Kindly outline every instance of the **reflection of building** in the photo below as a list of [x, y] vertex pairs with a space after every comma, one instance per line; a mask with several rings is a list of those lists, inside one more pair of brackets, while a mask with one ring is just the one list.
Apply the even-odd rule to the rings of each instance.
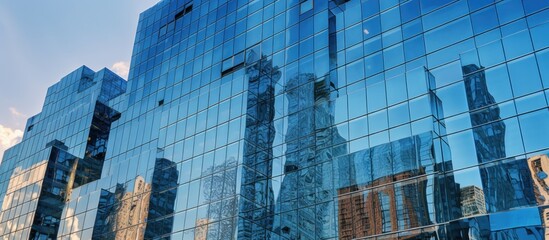
[[[49, 239], [57, 238], [64, 207], [71, 196], [73, 189], [101, 177], [102, 166], [106, 154], [111, 124], [121, 116], [108, 105], [109, 101], [125, 92], [126, 82], [115, 74], [106, 69], [96, 72], [83, 65], [49, 88], [41, 113], [28, 119], [23, 141], [6, 152], [5, 158], [0, 167], [0, 198], [2, 198], [2, 221], [0, 225], [0, 237], [14, 239]], [[70, 224], [76, 229], [82, 226], [80, 221], [76, 220]]]
[[196, 222], [196, 226], [197, 226], [195, 230], [194, 240], [207, 240], [208, 226], [208, 224], [211, 222], [207, 219], [197, 219]]
[[[506, 156], [505, 141], [506, 127], [505, 123], [501, 120], [499, 107], [494, 98], [488, 90], [484, 68], [472, 65], [467, 65], [462, 68], [468, 105], [471, 112], [470, 116], [477, 157], [478, 163], [487, 163], [496, 160], [503, 160]], [[506, 210], [514, 207], [525, 206], [529, 205], [533, 203], [532, 194], [524, 189], [528, 189], [531, 184], [528, 176], [526, 176], [527, 168], [525, 161], [500, 162], [499, 163], [486, 165], [480, 168], [480, 171], [487, 212], [494, 212]]]
[[[346, 145], [331, 146], [345, 141], [338, 133], [337, 128], [333, 126], [334, 116], [333, 96], [334, 86], [327, 78], [317, 78], [312, 74], [301, 74], [287, 81], [285, 88], [288, 99], [288, 128], [285, 141], [287, 142], [286, 159], [284, 170], [285, 174], [281, 187], [280, 194], [277, 200], [277, 206], [281, 214], [281, 220], [275, 222], [281, 224], [274, 229], [283, 236], [292, 239], [306, 239], [323, 238], [329, 230], [331, 222], [330, 211], [333, 211], [331, 202], [333, 195], [331, 176], [331, 169], [315, 166], [316, 164], [330, 161], [334, 157], [343, 155], [347, 152]], [[303, 206], [297, 210], [296, 206]]]
[[[537, 204], [541, 206], [549, 204], [549, 157], [546, 155], [539, 155], [531, 157], [527, 160], [530, 171], [531, 177], [533, 181], [534, 192]], [[543, 225], [545, 228], [545, 239], [549, 239], [549, 208], [541, 208], [541, 218], [543, 221]]]
[[[405, 234], [400, 235], [400, 239], [418, 239], [429, 238], [437, 234], [436, 228], [426, 228], [420, 231], [410, 231], [409, 229], [429, 226], [437, 222], [441, 222], [461, 217], [459, 206], [459, 186], [451, 175], [443, 176], [443, 171], [452, 171], [451, 162], [439, 152], [450, 153], [445, 138], [445, 127], [444, 122], [440, 120], [442, 115], [442, 105], [440, 100], [432, 90], [434, 86], [434, 77], [426, 70], [425, 79], [430, 91], [424, 96], [429, 100], [425, 107], [431, 111], [428, 118], [434, 126], [431, 130], [411, 136], [398, 139], [349, 154], [347, 159], [338, 162], [339, 174], [340, 178], [337, 186], [338, 192], [338, 230], [340, 239], [352, 239], [407, 230]], [[340, 176], [351, 175], [351, 179], [345, 180]]]
[[530, 157], [527, 161], [531, 176], [534, 182], [534, 191], [536, 198], [537, 203], [540, 205], [545, 205], [549, 204], [549, 157], [546, 155], [537, 155], [539, 156]]
[[[267, 231], [264, 230], [272, 230], [272, 226], [274, 210], [274, 197], [271, 180], [272, 179], [273, 141], [275, 137], [274, 120], [275, 110], [274, 106], [275, 86], [281, 76], [281, 74], [277, 67], [273, 65], [271, 60], [267, 60], [265, 56], [259, 57], [259, 54], [252, 50], [246, 56], [246, 61], [249, 65], [246, 69], [248, 80], [248, 93], [245, 138], [244, 155], [243, 164], [247, 167], [243, 167], [241, 193], [243, 197], [240, 203], [239, 210], [241, 214], [248, 221], [241, 221], [238, 233], [240, 237], [250, 237], [254, 236], [259, 237]], [[252, 231], [251, 220], [255, 220], [262, 223], [257, 231]]]
[[476, 186], [472, 185], [473, 186], [468, 186], [461, 188], [461, 203], [462, 213], [464, 217], [480, 214], [486, 214], [485, 200], [483, 190]]
[[[494, 160], [505, 158], [505, 131], [506, 127], [504, 122], [500, 121], [500, 111], [493, 96], [489, 93], [483, 68], [474, 65], [468, 65], [463, 67], [464, 82], [467, 97], [468, 107], [472, 112], [470, 116], [472, 125], [475, 126], [480, 126], [473, 129], [473, 135], [475, 142], [477, 157], [479, 163], [485, 163]], [[513, 199], [514, 192], [508, 190], [513, 188], [511, 181], [503, 166], [498, 165], [491, 168], [482, 168], [481, 175], [486, 202], [486, 207], [488, 211], [493, 212], [511, 208], [511, 202], [505, 199]], [[485, 107], [493, 105], [491, 111], [473, 111]], [[485, 125], [490, 122], [495, 123]]]
[[119, 206], [121, 200], [125, 190], [125, 187], [121, 184], [117, 184], [115, 188], [114, 193], [105, 189], [100, 189], [100, 196], [97, 209], [97, 213], [94, 225], [92, 236], [93, 239], [111, 239], [115, 238], [117, 221], [118, 206]]
[[137, 225], [139, 224], [143, 224], [147, 218], [151, 187], [151, 184], [145, 182], [144, 178], [140, 176], [137, 176], [134, 183], [133, 192], [127, 190], [124, 194], [122, 202], [120, 204], [120, 208], [116, 217], [117, 227], [119, 229], [125, 229], [122, 231], [116, 231], [116, 239], [143, 239], [144, 235], [144, 225]]
[[114, 193], [106, 190], [101, 190], [101, 196], [99, 200], [97, 217], [95, 221], [93, 235], [93, 239], [151, 239], [155, 236], [161, 236], [164, 234], [170, 233], [173, 226], [173, 220], [174, 204], [177, 191], [174, 187], [177, 182], [179, 172], [175, 163], [164, 158], [157, 158], [155, 162], [155, 166], [151, 183], [149, 183], [141, 176], [137, 176], [133, 184], [133, 191], [122, 184], [117, 184], [115, 188]]
[[[459, 51], [476, 47], [474, 36], [480, 30], [471, 24], [479, 12], [523, 23], [522, 15], [544, 12], [542, 1], [494, 1], [490, 4], [478, 4], [474, 1], [378, 1], [219, 1], [163, 0], [140, 16], [128, 84], [128, 93], [120, 95], [126, 83], [117, 77], [114, 85], [100, 88], [86, 69], [51, 88], [43, 112], [29, 121], [23, 143], [9, 151], [0, 168], [0, 199], [3, 203], [0, 215], [0, 239], [27, 239], [30, 232], [42, 238], [145, 239], [351, 239], [355, 238], [400, 239], [539, 239], [546, 225], [539, 221], [543, 173], [537, 172], [532, 185], [531, 168], [526, 160], [505, 159], [530, 154], [520, 148], [543, 151], [548, 145], [530, 149], [527, 129], [530, 107], [545, 107], [546, 76], [536, 69], [545, 63], [544, 38], [536, 37], [543, 21], [533, 21], [531, 34], [518, 23], [504, 29], [505, 40], [491, 39], [456, 60]], [[422, 33], [422, 14], [438, 15], [456, 7], [465, 11], [430, 31]], [[56, 138], [68, 146], [57, 159], [50, 155], [54, 150], [42, 146]], [[475, 187], [462, 189], [455, 181], [478, 169], [478, 178], [465, 179], [462, 186], [475, 184], [484, 191], [484, 201]], [[424, 65], [436, 66], [439, 86], [432, 85], [433, 75], [425, 74]], [[486, 49], [504, 49], [503, 59], [486, 57]], [[509, 49], [509, 41], [525, 40], [529, 48]], [[444, 115], [436, 95], [446, 100], [452, 113]], [[485, 74], [480, 66], [459, 64], [477, 60], [490, 67]], [[446, 141], [468, 136], [469, 145]], [[452, 133], [445, 133], [443, 119], [449, 117]], [[517, 82], [537, 81], [539, 86], [517, 86]], [[453, 169], [451, 154], [465, 169]], [[515, 99], [525, 87], [532, 95]], [[487, 76], [495, 76], [494, 85], [486, 85]], [[512, 148], [505, 143], [515, 143], [505, 135], [518, 139]], [[521, 67], [533, 67], [524, 75]], [[59, 206], [65, 205], [59, 222]], [[500, 95], [506, 102], [497, 106]], [[516, 11], [502, 11], [511, 5]]]
[[[431, 132], [380, 145], [351, 154], [351, 158], [355, 165], [357, 185], [339, 188], [338, 206], [339, 234], [339, 239], [350, 239], [424, 226], [432, 223], [429, 211], [428, 189], [430, 184], [427, 178], [417, 176], [425, 176], [425, 168], [430, 166], [421, 165], [434, 161], [431, 155], [432, 141]], [[356, 192], [350, 195], [344, 195], [349, 192]], [[407, 237], [417, 237], [417, 235], [411, 235]]]
[[42, 187], [36, 210], [30, 235], [30, 239], [37, 239], [55, 237], [59, 226], [63, 205], [69, 194], [71, 181], [74, 175], [74, 169], [78, 163], [78, 159], [65, 151], [67, 147], [58, 142], [51, 148], [51, 153], [49, 158], [45, 175], [42, 183]]
[[150, 199], [148, 207], [147, 224], [145, 232], [145, 238], [150, 239], [167, 234], [171, 233], [173, 225], [173, 217], [175, 201], [177, 194], [177, 184], [179, 176], [179, 172], [177, 168], [177, 164], [165, 158], [157, 158], [155, 161], [154, 170], [152, 178]]
[[[149, 201], [150, 196], [151, 184], [147, 183], [142, 176], [137, 176], [134, 182], [133, 191], [127, 189], [121, 184], [117, 185], [114, 193], [105, 190], [101, 190], [101, 194], [98, 206], [98, 213], [95, 222], [95, 226], [93, 236], [96, 239], [108, 239], [113, 237], [117, 239], [144, 239], [145, 222], [147, 218]], [[102, 235], [106, 233], [114, 233], [114, 236]]]

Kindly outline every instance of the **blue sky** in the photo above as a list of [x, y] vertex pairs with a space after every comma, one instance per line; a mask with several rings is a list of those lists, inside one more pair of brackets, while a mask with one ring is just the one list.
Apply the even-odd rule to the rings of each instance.
[[116, 71], [121, 75], [127, 74], [139, 13], [154, 5], [159, 0], [61, 0], [39, 1], [0, 0], [0, 158], [5, 149], [19, 141], [27, 118], [40, 112], [47, 88], [72, 71], [83, 64], [95, 70], [107, 67]]

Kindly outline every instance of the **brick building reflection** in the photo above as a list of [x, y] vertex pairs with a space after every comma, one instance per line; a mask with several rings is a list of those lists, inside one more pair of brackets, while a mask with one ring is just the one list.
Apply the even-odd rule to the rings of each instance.
[[425, 106], [431, 110], [429, 118], [434, 122], [432, 130], [395, 140], [352, 153], [347, 156], [346, 164], [340, 162], [338, 175], [350, 175], [350, 179], [338, 182], [338, 227], [340, 239], [353, 239], [376, 235], [400, 232], [399, 239], [424, 239], [436, 236], [438, 227], [432, 225], [436, 222], [441, 222], [462, 217], [459, 205], [459, 186], [452, 175], [445, 175], [443, 171], [452, 171], [451, 160], [443, 156], [442, 152], [449, 153], [449, 147], [445, 138], [445, 126], [441, 119], [443, 105], [434, 92], [434, 77], [426, 70], [426, 78], [428, 89], [426, 96], [429, 100], [429, 105]]
[[[533, 183], [533, 189], [536, 199], [537, 204], [540, 206], [549, 205], [549, 165], [549, 158], [546, 154], [530, 157], [527, 161]], [[549, 239], [549, 208], [545, 207], [540, 209], [543, 227], [545, 228], [544, 239]]]
[[[102, 188], [98, 206], [98, 210], [93, 233], [93, 239], [151, 239], [155, 236], [160, 236], [171, 232], [173, 225], [173, 219], [174, 205], [177, 192], [176, 186], [179, 174], [176, 163], [164, 158], [156, 158], [155, 165], [151, 183], [149, 183], [141, 176], [136, 177], [133, 184], [133, 189], [129, 189], [123, 184], [116, 184], [114, 191], [109, 191]], [[168, 217], [162, 217], [166, 215], [171, 215]]]
[[[428, 225], [432, 223], [429, 209], [428, 188], [432, 188], [431, 184], [425, 174], [425, 167], [420, 165], [420, 156], [429, 157], [431, 149], [429, 144], [432, 140], [429, 133], [419, 135], [380, 145], [350, 155], [353, 158], [361, 160], [356, 162], [367, 163], [378, 167], [365, 167], [355, 166], [358, 172], [367, 173], [373, 178], [362, 185], [355, 185], [338, 189], [338, 205], [339, 239], [350, 239], [391, 232]], [[395, 164], [390, 168], [396, 173], [383, 175], [382, 171], [391, 169], [383, 169], [383, 160]], [[378, 173], [370, 172], [375, 168]], [[415, 237], [418, 235], [410, 235], [407, 237]], [[356, 193], [348, 195], [351, 191]]]

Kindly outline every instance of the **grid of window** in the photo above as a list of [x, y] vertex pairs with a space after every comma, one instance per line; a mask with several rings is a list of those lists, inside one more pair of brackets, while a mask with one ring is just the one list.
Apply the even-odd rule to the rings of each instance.
[[[542, 216], [549, 194], [543, 182], [549, 167], [549, 143], [543, 139], [549, 132], [546, 120], [549, 116], [549, 40], [549, 5], [548, 1], [494, 0], [306, 0], [249, 1], [229, 0], [165, 0], [141, 14], [136, 35], [128, 86], [117, 82], [101, 87], [103, 102], [120, 112], [110, 128], [100, 179], [73, 188], [63, 209], [58, 232], [58, 238], [109, 239], [143, 238], [204, 239], [459, 239], [464, 236], [481, 239], [514, 236], [518, 239], [542, 239], [549, 224]], [[30, 147], [14, 147], [21, 156], [8, 152], [8, 162], [2, 164], [3, 188], [14, 179], [8, 170], [20, 165], [16, 162], [34, 155], [36, 136], [75, 136], [62, 139], [74, 156], [85, 157], [73, 149], [86, 149], [86, 128], [92, 120], [93, 104], [74, 107], [74, 100], [62, 97], [95, 86], [86, 77], [72, 82], [74, 89], [63, 81], [50, 89], [44, 110], [40, 115], [49, 124], [41, 125], [31, 118], [24, 142]], [[1, 211], [5, 215], [17, 210], [20, 204], [8, 205], [10, 209]], [[3, 231], [9, 234], [22, 229], [17, 228]]]

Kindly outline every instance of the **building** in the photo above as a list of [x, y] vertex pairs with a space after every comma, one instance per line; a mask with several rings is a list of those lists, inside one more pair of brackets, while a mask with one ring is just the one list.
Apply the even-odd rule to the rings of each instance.
[[[546, 202], [549, 201], [549, 191], [547, 175], [549, 164], [549, 157], [545, 154], [543, 155], [533, 156], [528, 159], [528, 164], [530, 171], [534, 184], [534, 191], [538, 205], [546, 205]], [[544, 228], [546, 229], [544, 239], [549, 239], [549, 232], [546, 230], [549, 230], [549, 209], [543, 208], [541, 211], [541, 216]]]
[[23, 238], [42, 239], [55, 238], [58, 234], [64, 203], [72, 197], [72, 189], [100, 179], [111, 124], [120, 118], [120, 113], [108, 106], [109, 101], [125, 92], [127, 82], [107, 69], [95, 72], [83, 65], [65, 77], [48, 89], [48, 93], [41, 113], [32, 117], [27, 121], [25, 135], [21, 143], [7, 151], [0, 167], [2, 174], [2, 228], [3, 238]]
[[486, 214], [486, 204], [484, 196], [483, 190], [478, 187], [473, 185], [474, 186], [469, 186], [461, 188], [461, 205], [464, 217], [466, 217], [478, 214]]
[[305, 0], [301, 1], [163, 0], [140, 15], [127, 83], [106, 69], [96, 73], [83, 66], [49, 89], [42, 113], [28, 120], [24, 141], [7, 151], [0, 166], [0, 237], [11, 239], [165, 239], [543, 239], [546, 235], [547, 202], [543, 196], [544, 177], [543, 158], [549, 151], [549, 142], [543, 138], [549, 134], [549, 78], [548, 1], [507, 0], [501, 1], [431, 0]]

